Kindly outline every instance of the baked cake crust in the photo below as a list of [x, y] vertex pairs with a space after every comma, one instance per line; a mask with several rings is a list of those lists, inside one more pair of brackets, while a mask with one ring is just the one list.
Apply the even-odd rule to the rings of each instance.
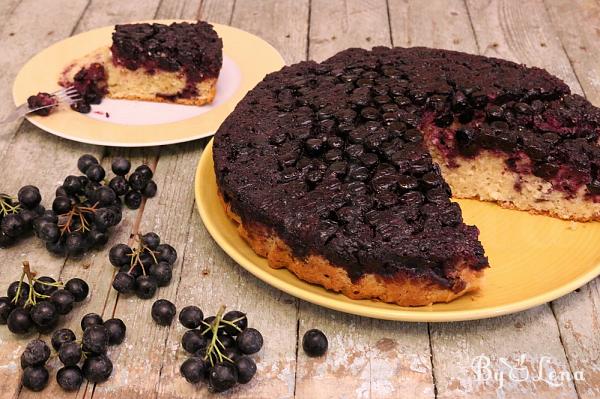
[[396, 304], [402, 306], [424, 306], [439, 302], [449, 302], [469, 292], [477, 291], [481, 286], [484, 280], [484, 274], [482, 270], [475, 270], [463, 264], [457, 264], [453, 271], [456, 284], [451, 288], [446, 288], [434, 283], [428, 278], [409, 276], [396, 276], [392, 278], [385, 278], [379, 275], [372, 273], [365, 274], [356, 281], [352, 280], [344, 268], [334, 265], [322, 256], [318, 255], [310, 255], [304, 259], [296, 257], [290, 247], [271, 229], [258, 223], [246, 224], [230, 207], [219, 192], [220, 202], [229, 218], [238, 225], [237, 229], [240, 236], [246, 241], [257, 254], [267, 259], [269, 266], [276, 269], [286, 268], [302, 280], [322, 286], [327, 289], [341, 293], [352, 299], [378, 299], [384, 302]]

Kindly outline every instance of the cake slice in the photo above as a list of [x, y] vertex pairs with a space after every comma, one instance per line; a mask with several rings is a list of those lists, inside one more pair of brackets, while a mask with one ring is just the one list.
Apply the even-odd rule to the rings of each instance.
[[[258, 254], [267, 258], [271, 267], [288, 269], [301, 279], [343, 294], [354, 299], [377, 299], [405, 306], [427, 305], [436, 302], [447, 302], [479, 288], [488, 262], [478, 236], [478, 228], [464, 224], [459, 206], [450, 200], [451, 192], [427, 150], [422, 133], [416, 129], [417, 121], [407, 115], [386, 115], [394, 106], [390, 97], [367, 86], [382, 73], [362, 66], [360, 52], [355, 60], [359, 66], [351, 69], [352, 64], [346, 61], [331, 65], [308, 62], [297, 64], [270, 75], [246, 96], [216, 133], [214, 144], [215, 171], [222, 201], [228, 215], [239, 224], [238, 231]], [[346, 79], [354, 79], [362, 87], [357, 87]]]
[[[98, 93], [111, 98], [160, 102], [167, 102], [190, 105], [204, 105], [212, 102], [216, 94], [216, 84], [222, 64], [222, 41], [210, 24], [202, 21], [193, 23], [151, 24], [147, 23], [116, 25], [113, 33], [111, 46], [98, 49], [92, 53], [70, 64], [61, 75], [59, 83], [64, 86], [74, 84], [78, 87], [83, 86], [82, 93], [88, 104], [99, 103]], [[99, 65], [102, 67], [102, 79], [93, 80], [101, 89], [89, 84], [88, 75], [98, 76]], [[85, 111], [89, 112], [88, 108], [79, 106]]]

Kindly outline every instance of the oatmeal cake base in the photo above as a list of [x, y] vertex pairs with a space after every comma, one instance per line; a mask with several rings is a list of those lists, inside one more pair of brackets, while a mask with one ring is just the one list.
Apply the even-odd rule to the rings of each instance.
[[600, 221], [600, 203], [594, 203], [586, 198], [585, 187], [581, 187], [572, 198], [568, 198], [565, 193], [553, 189], [551, 183], [532, 174], [519, 174], [508, 169], [505, 165], [506, 156], [500, 156], [485, 150], [475, 158], [464, 160], [460, 158], [455, 159], [456, 166], [450, 167], [447, 160], [433, 144], [428, 144], [429, 150], [434, 160], [440, 167], [445, 181], [450, 185], [454, 197], [459, 198], [475, 199], [496, 203], [505, 208], [526, 211], [530, 213], [550, 216], [562, 219], [581, 222]]
[[355, 282], [351, 280], [345, 269], [334, 265], [320, 255], [310, 255], [305, 259], [296, 257], [289, 246], [271, 230], [265, 226], [258, 223], [247, 224], [242, 221], [240, 216], [235, 213], [219, 191], [219, 200], [229, 218], [237, 224], [238, 233], [258, 255], [267, 259], [269, 266], [275, 269], [286, 268], [302, 280], [342, 294], [352, 299], [377, 299], [388, 303], [392, 303], [402, 306], [424, 306], [442, 302], [449, 302], [469, 292], [477, 291], [481, 286], [484, 278], [484, 270], [474, 270], [462, 263], [455, 266], [452, 278], [458, 280], [453, 289], [443, 287], [424, 277], [409, 276], [393, 277], [388, 278], [373, 274], [365, 274]]
[[124, 67], [119, 67], [114, 65], [109, 47], [101, 47], [80, 59], [76, 60], [65, 68], [59, 80], [59, 85], [68, 86], [77, 72], [82, 68], [94, 63], [99, 63], [103, 65], [107, 74], [108, 98], [169, 103], [199, 106], [209, 104], [213, 101], [216, 94], [217, 78], [206, 78], [196, 84], [197, 95], [189, 98], [177, 97], [177, 93], [185, 89], [186, 76], [179, 72], [158, 71], [152, 74], [147, 73], [141, 68], [134, 70], [130, 70]]

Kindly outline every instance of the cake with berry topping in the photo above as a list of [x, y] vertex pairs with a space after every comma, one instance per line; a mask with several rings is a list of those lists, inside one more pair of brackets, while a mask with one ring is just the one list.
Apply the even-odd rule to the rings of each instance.
[[407, 306], [446, 302], [478, 288], [488, 264], [476, 227], [464, 224], [459, 206], [451, 200], [451, 196], [494, 201], [504, 206], [572, 220], [600, 220], [599, 132], [600, 112], [582, 97], [571, 94], [567, 85], [542, 69], [529, 68], [512, 62], [451, 51], [425, 48], [375, 48], [370, 51], [350, 48], [321, 63], [301, 62], [269, 75], [247, 95], [214, 135], [214, 161], [219, 193], [228, 215], [239, 224], [238, 231], [258, 254], [267, 258], [271, 267], [288, 269], [300, 278], [357, 299], [375, 299]]
[[201, 21], [193, 23], [184, 22], [171, 24], [147, 23], [116, 25], [112, 37], [112, 43], [110, 47], [101, 48], [83, 58], [72, 63], [64, 71], [58, 82], [65, 87], [77, 82], [77, 76], [89, 75], [88, 70], [99, 65], [103, 67], [103, 79], [99, 85], [100, 89], [96, 90], [87, 85], [88, 91], [102, 93], [111, 98], [160, 102], [169, 102], [190, 105], [204, 105], [212, 102], [216, 94], [216, 84], [222, 64], [222, 42], [211, 24]]

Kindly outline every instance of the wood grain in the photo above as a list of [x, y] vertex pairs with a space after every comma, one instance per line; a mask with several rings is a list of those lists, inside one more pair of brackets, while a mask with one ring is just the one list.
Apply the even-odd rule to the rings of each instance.
[[482, 55], [502, 58], [532, 66], [542, 67], [551, 73], [560, 77], [576, 92], [581, 92], [577, 80], [547, 13], [542, 0], [527, 0], [515, 2], [510, 0], [488, 1], [466, 0], [477, 42]]
[[347, 1], [335, 2], [324, 0], [314, 0], [311, 4], [310, 39], [308, 56], [310, 60], [321, 61], [344, 49], [351, 47], [360, 47], [369, 49], [375, 46], [381, 45], [390, 46], [391, 42], [386, 0]]
[[156, 19], [165, 19], [169, 18], [174, 19], [195, 19], [199, 15], [202, 2], [202, 0], [172, 0], [170, 1], [161, 1], [155, 16]]
[[[69, 173], [75, 173], [77, 159], [82, 153], [90, 152], [97, 156], [102, 155], [89, 146], [68, 142], [62, 139], [51, 137], [46, 133], [25, 122], [4, 156], [0, 160], [0, 170], [13, 171], [2, 175], [2, 191], [14, 193], [22, 186], [28, 184], [36, 185], [40, 189], [46, 206], [51, 207], [55, 189]], [[0, 287], [6, 287], [12, 281], [18, 279], [21, 271], [20, 265], [23, 260], [28, 259], [34, 269], [41, 275], [49, 275], [56, 278], [65, 262], [64, 258], [53, 256], [46, 249], [41, 240], [30, 238], [8, 249], [0, 249], [5, 266], [0, 274]], [[3, 327], [0, 331], [0, 342], [10, 342], [10, 345], [0, 345], [0, 358], [5, 366], [0, 368], [0, 394], [16, 395], [20, 384], [18, 360], [24, 346], [35, 335], [16, 337]], [[24, 159], [35, 159], [35, 162], [23, 162]]]
[[477, 47], [469, 18], [467, 9], [463, 0], [440, 0], [418, 1], [390, 0], [389, 5], [392, 39], [394, 45], [403, 47], [424, 46], [477, 53]]
[[[573, 372], [582, 369], [585, 373], [585, 380], [575, 382], [580, 398], [590, 399], [600, 397], [600, 370], [597, 366], [600, 362], [600, 336], [597, 332], [600, 328], [600, 279], [596, 278], [578, 291], [553, 302], [552, 306], [558, 321], [564, 346]], [[553, 26], [557, 32], [585, 95], [596, 106], [600, 105], [600, 69], [596, 61], [600, 53], [597, 28], [600, 20], [600, 4], [595, 1], [584, 0], [570, 1], [554, 0], [545, 2]]]
[[231, 25], [246, 30], [264, 39], [276, 48], [282, 55], [285, 61], [289, 64], [306, 59], [309, 6], [309, 0], [282, 0], [278, 1], [270, 0], [257, 1], [249, 0], [236, 0], [232, 21]]
[[[561, 345], [556, 322], [546, 304], [534, 309], [509, 316], [473, 322], [468, 322], [431, 325], [431, 340], [438, 398], [522, 398], [526, 397], [545, 398], [577, 398], [577, 394], [571, 381], [564, 381], [550, 377], [550, 373], [570, 376], [568, 363]], [[493, 377], [490, 372], [504, 373]], [[543, 378], [539, 381], [533, 380], [538, 376]]]
[[[22, 164], [21, 159], [33, 159], [37, 161], [24, 164], [18, 169], [18, 173], [12, 174], [1, 182], [12, 192], [25, 184], [36, 184], [40, 189], [45, 199], [45, 204], [49, 206], [54, 197], [54, 191], [68, 173], [79, 174], [76, 168], [77, 159], [84, 153], [90, 153], [102, 160], [103, 148], [67, 141], [44, 132], [25, 122], [11, 141], [4, 156], [0, 160], [0, 165], [10, 171], [11, 165]], [[103, 310], [106, 290], [99, 292], [96, 288], [98, 283], [110, 281], [105, 273], [96, 273], [94, 268], [86, 272], [81, 265], [94, 262], [99, 253], [94, 251], [81, 261], [72, 261], [50, 255], [38, 240], [30, 240], [25, 243], [7, 251], [7, 256], [20, 261], [21, 256], [16, 255], [16, 250], [31, 260], [38, 273], [67, 278], [80, 275], [89, 283], [94, 291], [84, 306], [80, 306], [63, 320], [64, 324], [72, 327], [76, 332], [81, 316], [87, 312]], [[112, 7], [109, 2], [95, 2], [88, 7], [81, 19], [79, 14], [66, 32], [63, 19], [66, 14], [50, 14], [48, 18], [53, 18], [53, 24], [65, 30], [65, 36], [95, 27], [106, 25], [108, 21], [103, 17], [94, 18], [94, 14], [105, 15], [106, 9], [97, 11], [96, 5]], [[19, 386], [20, 380], [13, 373], [19, 374], [17, 364], [22, 347], [19, 346], [11, 353], [12, 357], [0, 355], [10, 360], [13, 378], [2, 379], [2, 383]], [[127, 226], [133, 214], [125, 211], [125, 220], [121, 228]], [[27, 18], [14, 12], [21, 19], [20, 23], [28, 23]], [[23, 346], [31, 336], [30, 336], [18, 341]], [[32, 393], [24, 390], [20, 396], [27, 397]], [[61, 273], [65, 264], [70, 265], [66, 273]], [[153, 9], [147, 16], [151, 18], [155, 14]], [[112, 12], [115, 19], [120, 17], [119, 13]], [[10, 334], [4, 328], [1, 334]], [[15, 279], [3, 274], [2, 278]], [[126, 9], [130, 17], [132, 9]], [[58, 364], [54, 364], [53, 371], [58, 368]], [[56, 392], [62, 392], [55, 385]], [[36, 8], [29, 4], [29, 9]], [[117, 5], [112, 10], [119, 10]]]
[[[0, 110], [0, 120], [12, 110], [14, 105], [12, 98], [12, 87], [15, 76], [26, 61], [38, 52], [53, 43], [70, 35], [87, 4], [87, 0], [22, 0], [12, 11], [8, 18], [4, 19], [0, 32], [0, 46], [2, 53], [0, 60]], [[0, 158], [5, 152], [17, 129], [21, 124], [21, 120], [8, 124], [0, 125]]]

